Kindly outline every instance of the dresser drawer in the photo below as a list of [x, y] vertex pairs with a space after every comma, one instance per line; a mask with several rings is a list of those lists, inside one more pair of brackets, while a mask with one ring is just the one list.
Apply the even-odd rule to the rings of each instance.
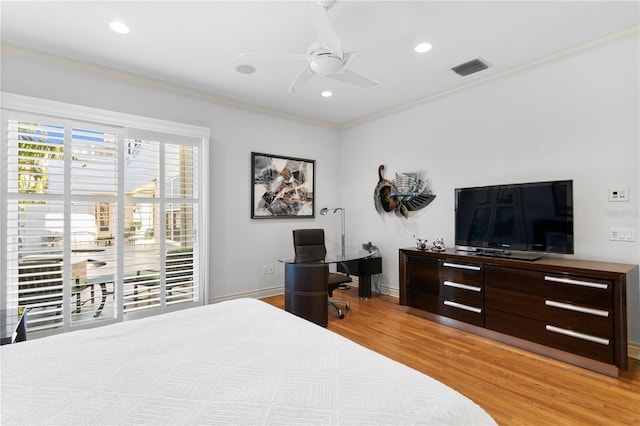
[[478, 306], [468, 303], [464, 303], [459, 300], [454, 300], [446, 298], [439, 298], [439, 304], [437, 313], [441, 315], [478, 326], [484, 327], [484, 309], [482, 305]]
[[440, 297], [453, 300], [458, 302], [470, 304], [477, 306], [484, 306], [484, 294], [482, 285], [474, 284], [460, 283], [456, 281], [445, 280], [441, 280], [439, 293]]
[[534, 295], [542, 295], [550, 299], [568, 302], [607, 310], [611, 310], [613, 302], [613, 285], [611, 281], [575, 275], [542, 272], [508, 268], [500, 268], [487, 265], [484, 269], [484, 279], [485, 287]]
[[438, 265], [439, 277], [441, 281], [450, 281], [469, 285], [482, 286], [483, 278], [483, 264], [468, 263], [464, 263], [453, 261], [442, 259], [444, 260], [439, 260]]
[[482, 307], [467, 304], [445, 298], [441, 298], [427, 294], [415, 293], [410, 292], [407, 296], [407, 305], [411, 307], [461, 321], [482, 327], [484, 326], [484, 311]]
[[613, 316], [612, 311], [553, 299], [548, 297], [517, 293], [487, 287], [485, 297], [485, 307], [493, 312], [499, 311], [546, 322], [557, 326], [600, 336], [613, 337]]
[[607, 363], [614, 363], [614, 357], [613, 340], [608, 337], [574, 330], [568, 327], [562, 327], [550, 322], [534, 320], [517, 315], [487, 309], [485, 317], [485, 327], [489, 329], [558, 349]]
[[437, 260], [428, 259], [412, 256], [407, 257], [406, 270], [406, 286], [408, 292], [415, 292], [429, 294], [436, 296], [439, 294], [439, 277], [438, 264]]

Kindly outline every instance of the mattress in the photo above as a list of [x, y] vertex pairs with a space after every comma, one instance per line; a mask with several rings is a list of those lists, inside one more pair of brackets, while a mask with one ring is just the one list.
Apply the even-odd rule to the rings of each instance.
[[485, 411], [465, 396], [430, 377], [348, 340], [328, 330], [258, 300], [238, 299], [88, 330], [81, 330], [1, 347], [1, 424], [250, 424], [360, 424], [364, 425], [389, 424], [485, 425], [496, 423]]

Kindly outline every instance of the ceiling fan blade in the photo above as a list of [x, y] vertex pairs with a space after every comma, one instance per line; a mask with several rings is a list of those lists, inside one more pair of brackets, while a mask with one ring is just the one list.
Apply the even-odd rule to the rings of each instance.
[[291, 93], [296, 93], [314, 74], [310, 67], [306, 66], [296, 77], [291, 85], [288, 90]]
[[349, 66], [352, 61], [360, 52], [360, 50], [357, 51], [345, 52], [344, 57], [343, 63], [344, 63], [343, 67], [346, 68]]
[[337, 73], [327, 76], [327, 77], [343, 82], [363, 87], [373, 87], [380, 83], [379, 82], [346, 69], [344, 69]]
[[328, 16], [328, 8], [325, 7], [316, 3], [310, 3], [311, 11], [311, 16], [313, 27], [319, 42], [338, 56], [343, 60], [344, 54], [341, 43], [334, 30]]

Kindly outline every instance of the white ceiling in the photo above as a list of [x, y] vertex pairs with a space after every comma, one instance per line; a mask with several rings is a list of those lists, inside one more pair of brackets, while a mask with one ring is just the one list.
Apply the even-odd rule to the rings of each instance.
[[[350, 66], [352, 70], [379, 81], [375, 88], [361, 88], [316, 75], [296, 95], [288, 92], [289, 85], [306, 63], [279, 57], [237, 58], [243, 52], [271, 52], [303, 54], [316, 39], [310, 19], [309, 1], [83, 1], [63, 2], [1, 1], [1, 42], [10, 45], [44, 52], [144, 76], [200, 91], [207, 95], [321, 121], [333, 126], [343, 126], [479, 82], [555, 58], [559, 52], [578, 53], [582, 48], [618, 37], [638, 37], [639, 1], [494, 1], [338, 1], [328, 14], [345, 51], [364, 49]], [[493, 67], [468, 77], [459, 77], [449, 68], [480, 56]], [[132, 29], [128, 35], [119, 35], [109, 30], [108, 23], [120, 19]], [[434, 47], [429, 53], [417, 54], [412, 50], [417, 41], [429, 41]], [[248, 75], [235, 72], [237, 65], [249, 63], [257, 69], [255, 73]], [[335, 94], [327, 99], [320, 97], [320, 91], [329, 89]]]

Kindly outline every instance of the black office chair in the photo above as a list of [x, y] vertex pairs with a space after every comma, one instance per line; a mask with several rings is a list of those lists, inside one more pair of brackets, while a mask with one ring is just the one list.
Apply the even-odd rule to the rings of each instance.
[[[323, 260], [327, 253], [325, 245], [324, 229], [298, 229], [293, 231], [293, 238], [296, 261], [307, 262], [312, 262], [316, 260]], [[346, 310], [350, 310], [350, 305], [348, 301], [337, 299], [332, 299], [334, 290], [347, 288], [346, 283], [352, 282], [352, 278], [347, 274], [333, 272], [329, 272], [328, 283], [328, 287], [329, 305], [335, 308], [340, 319], [344, 318], [344, 313], [337, 303], [343, 303]]]

